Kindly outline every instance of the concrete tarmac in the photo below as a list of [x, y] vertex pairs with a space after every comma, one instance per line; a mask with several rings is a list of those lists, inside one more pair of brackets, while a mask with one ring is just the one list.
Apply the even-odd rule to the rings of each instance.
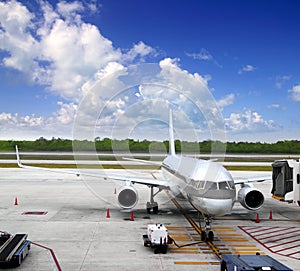
[[[136, 185], [139, 195], [139, 202], [134, 211], [134, 221], [129, 220], [130, 214], [119, 209], [114, 191], [118, 191], [122, 183], [93, 178], [82, 179], [76, 176], [60, 173], [27, 170], [19, 169], [0, 169], [0, 230], [15, 233], [28, 233], [28, 239], [34, 243], [28, 256], [18, 270], [141, 270], [196, 270], [211, 271], [220, 270], [217, 257], [201, 244], [180, 249], [171, 245], [168, 254], [154, 254], [152, 250], [143, 246], [142, 235], [146, 233], [147, 224], [154, 223], [163, 223], [168, 227], [170, 233], [178, 243], [182, 244], [194, 242], [199, 240], [190, 225], [169, 199], [168, 195], [163, 192], [159, 193], [156, 199], [159, 204], [160, 213], [156, 215], [146, 213], [145, 208], [150, 192], [147, 186]], [[247, 247], [247, 251], [259, 252], [272, 256], [294, 270], [299, 270], [300, 257], [297, 253], [299, 249], [292, 241], [300, 239], [300, 207], [271, 199], [271, 181], [255, 185], [263, 191], [266, 197], [265, 205], [259, 212], [260, 223], [255, 223], [256, 213], [248, 211], [237, 202], [231, 214], [215, 219], [212, 224], [218, 242], [225, 245], [230, 253], [243, 253], [243, 247]], [[181, 201], [179, 202], [191, 216], [197, 219], [197, 215], [188, 203]], [[260, 172], [234, 172], [233, 176], [256, 175], [265, 174]], [[122, 170], [109, 170], [115, 173], [127, 175], [136, 173], [136, 171]], [[138, 171], [139, 175], [149, 176], [150, 171]], [[272, 210], [273, 220], [269, 219], [269, 211]], [[108, 208], [110, 212], [110, 218], [106, 217]], [[294, 229], [288, 236], [284, 234]], [[282, 230], [281, 234], [276, 234], [278, 230]], [[17, 197], [18, 205], [14, 204]]]

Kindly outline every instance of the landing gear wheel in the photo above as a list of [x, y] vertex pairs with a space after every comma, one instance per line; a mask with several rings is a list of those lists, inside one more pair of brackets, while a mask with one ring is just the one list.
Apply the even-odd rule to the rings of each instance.
[[201, 234], [201, 241], [206, 242], [207, 238], [207, 236], [206, 232], [202, 231]]
[[156, 207], [153, 207], [153, 214], [158, 214], [158, 206], [154, 206]]
[[152, 209], [153, 214], [157, 214], [158, 212], [158, 206], [157, 202], [154, 202], [150, 203], [152, 202], [147, 202], [146, 209], [148, 214], [152, 213], [151, 212]]
[[214, 235], [213, 231], [209, 231], [208, 234], [208, 240], [212, 242], [214, 239]]

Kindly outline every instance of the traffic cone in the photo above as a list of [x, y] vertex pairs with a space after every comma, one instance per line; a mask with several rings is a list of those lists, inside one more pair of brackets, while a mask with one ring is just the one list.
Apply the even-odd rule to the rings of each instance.
[[115, 187], [114, 190], [114, 194], [118, 193], [117, 192]]
[[108, 207], [106, 214], [106, 218], [110, 218], [110, 209]]
[[258, 213], [256, 214], [256, 218], [255, 222], [258, 223], [260, 222]]
[[15, 200], [14, 205], [18, 205], [18, 198], [16, 196]]
[[130, 217], [130, 221], [134, 221], [134, 214], [135, 213], [131, 212]]
[[269, 219], [273, 219], [272, 210], [270, 210], [270, 212]]

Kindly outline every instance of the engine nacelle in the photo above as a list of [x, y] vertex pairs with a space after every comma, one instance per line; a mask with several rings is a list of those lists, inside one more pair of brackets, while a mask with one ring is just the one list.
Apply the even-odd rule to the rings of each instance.
[[131, 209], [134, 208], [138, 201], [138, 194], [136, 189], [131, 185], [125, 185], [120, 188], [118, 195], [118, 202], [121, 208], [127, 209]]
[[241, 204], [244, 207], [250, 210], [257, 210], [261, 208], [264, 202], [264, 196], [261, 191], [253, 187], [246, 187], [248, 186], [241, 188], [238, 192], [238, 200]]

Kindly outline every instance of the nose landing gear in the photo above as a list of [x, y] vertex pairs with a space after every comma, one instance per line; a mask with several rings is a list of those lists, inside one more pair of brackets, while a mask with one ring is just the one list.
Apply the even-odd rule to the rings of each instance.
[[[211, 224], [212, 220], [210, 216], [204, 215], [203, 214], [205, 225], [205, 230], [203, 230], [202, 226], [201, 228], [201, 224], [200, 215], [199, 216], [199, 225], [202, 232], [201, 233], [201, 240], [205, 242], [210, 241], [210, 242], [214, 241], [214, 233], [211, 228]], [[201, 214], [200, 211], [198, 214]]]

